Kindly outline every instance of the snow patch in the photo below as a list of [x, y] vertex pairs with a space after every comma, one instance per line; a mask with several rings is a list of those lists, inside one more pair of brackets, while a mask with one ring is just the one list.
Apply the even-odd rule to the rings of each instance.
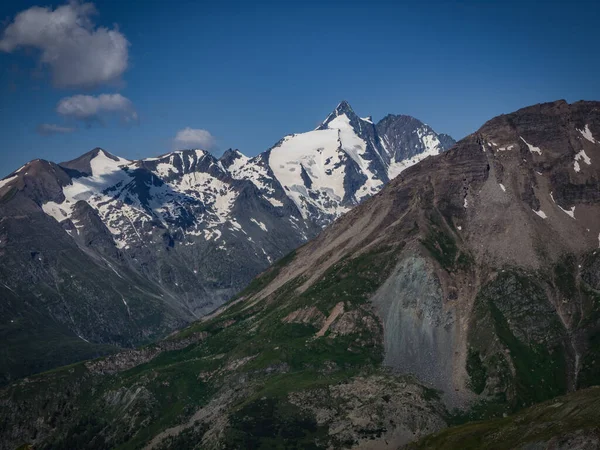
[[264, 223], [260, 222], [253, 218], [252, 218], [249, 220], [259, 226], [262, 230], [266, 232], [268, 231], [267, 228]]
[[[375, 179], [373, 175], [368, 168], [369, 162], [362, 157], [366, 152], [366, 142], [357, 135], [354, 130], [347, 115], [343, 114], [338, 116], [328, 124], [328, 129], [338, 129], [338, 138], [341, 144], [341, 149], [354, 160], [355, 163], [360, 167], [362, 172], [368, 177], [364, 184], [373, 193], [377, 192], [384, 183], [380, 180]], [[368, 193], [365, 193], [356, 200], [358, 200]]]
[[590, 130], [588, 125], [586, 124], [583, 130], [577, 129], [582, 135], [584, 138], [593, 143], [598, 143], [598, 142], [593, 136]]
[[506, 190], [505, 186], [501, 183], [499, 183], [499, 185], [502, 190], [502, 191], [506, 192]]
[[66, 219], [70, 217], [71, 211], [73, 205], [63, 201], [63, 204], [58, 204], [54, 202], [48, 202], [42, 205], [43, 211], [48, 215], [54, 218], [56, 221], [61, 222]]
[[533, 212], [543, 219], [547, 219], [547, 215], [541, 210], [535, 211], [536, 210], [532, 210]]
[[264, 254], [270, 265], [273, 261], [273, 259], [268, 255], [264, 249], [265, 248], [261, 248], [262, 253]]
[[541, 156], [542, 152], [540, 148], [532, 145], [527, 142], [524, 138], [520, 136], [520, 138], [528, 147], [531, 153], [537, 153]]
[[557, 203], [557, 205], [561, 210], [572, 218], [575, 219], [574, 210], [575, 212], [575, 206], [572, 207], [568, 210], [566, 210], [559, 205]]
[[500, 147], [499, 146], [498, 151], [508, 151], [513, 149], [514, 147], [514, 146], [512, 143], [511, 145], [504, 147]]
[[575, 172], [579, 172], [580, 170], [580, 166], [578, 161], [582, 161], [583, 162], [587, 165], [591, 165], [591, 160], [587, 155], [584, 150], [581, 150], [575, 155], [574, 160], [574, 168]]
[[283, 202], [282, 202], [279, 200], [273, 198], [267, 197], [265, 197], [273, 206], [278, 207], [283, 207]]
[[0, 189], [7, 185], [19, 177], [16, 175], [9, 177], [2, 180], [0, 180]]
[[[280, 145], [271, 150], [269, 158], [269, 166], [289, 197], [294, 203], [304, 218], [308, 217], [309, 205], [313, 205], [327, 213], [339, 215], [345, 212], [348, 208], [341, 207], [340, 203], [345, 195], [344, 183], [346, 154], [339, 148], [338, 129], [326, 129], [288, 136], [284, 138]], [[302, 176], [303, 172], [307, 174], [311, 181], [310, 192], [314, 194], [311, 196]]]
[[240, 152], [236, 150], [236, 155], [238, 156], [231, 164], [228, 169], [232, 174], [238, 174], [248, 163], [251, 159]]

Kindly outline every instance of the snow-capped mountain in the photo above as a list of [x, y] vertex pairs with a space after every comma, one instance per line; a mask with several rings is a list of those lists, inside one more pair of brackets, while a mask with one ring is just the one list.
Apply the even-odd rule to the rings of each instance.
[[[60, 223], [71, 218], [79, 201], [84, 201], [95, 210], [112, 235], [118, 249], [128, 249], [151, 240], [156, 227], [176, 233], [170, 237], [184, 245], [192, 245], [196, 237], [221, 243], [218, 248], [225, 249], [228, 241], [220, 238], [227, 232], [248, 234], [232, 211], [243, 187], [250, 189], [248, 182], [254, 185], [256, 198], [271, 213], [285, 207], [285, 216], [303, 240], [315, 232], [315, 226], [323, 227], [364, 199], [378, 192], [384, 184], [403, 170], [430, 155], [435, 155], [446, 149], [439, 137], [430, 127], [409, 116], [387, 116], [375, 126], [370, 118], [359, 118], [344, 100], [315, 131], [287, 136], [266, 152], [250, 159], [237, 150], [228, 150], [219, 161], [211, 153], [201, 150], [176, 151], [159, 157], [133, 161], [114, 156], [99, 148], [73, 161], [62, 163], [61, 168], [75, 172], [71, 183], [63, 188], [64, 200], [43, 202], [42, 209]], [[269, 262], [281, 254], [261, 248], [262, 257]], [[267, 234], [268, 230], [264, 223], [250, 217], [251, 223]], [[83, 225], [74, 222], [66, 231], [75, 234]]]
[[[405, 168], [430, 155], [444, 151], [450, 143], [418, 120], [407, 116], [388, 116], [376, 125], [370, 118], [359, 118], [344, 101], [314, 131], [286, 136], [269, 150], [251, 158], [231, 149], [218, 159], [204, 150], [183, 150], [133, 162], [98, 148], [72, 161], [57, 164], [35, 159], [0, 182], [0, 254], [5, 262], [0, 269], [3, 281], [0, 290], [15, 303], [26, 297], [23, 327], [31, 327], [32, 316], [42, 313], [63, 327], [62, 335], [73, 333], [83, 342], [129, 345], [147, 340], [210, 311], [234, 295], [259, 272], [318, 233], [326, 225], [380, 189]], [[7, 305], [1, 319], [10, 321], [15, 309]], [[88, 277], [93, 273], [100, 277], [96, 286]], [[154, 298], [150, 308], [147, 298]]]
[[378, 192], [388, 181], [396, 176], [403, 170], [430, 155], [436, 155], [454, 145], [454, 140], [444, 135], [438, 135], [428, 126], [409, 116], [388, 116], [376, 125], [370, 117], [362, 118], [358, 117], [347, 102], [343, 100], [316, 130], [287, 136], [265, 153], [252, 160], [242, 160], [234, 172], [234, 177], [249, 178], [256, 165], [261, 167], [263, 179], [275, 178], [271, 191], [265, 192], [268, 197], [277, 192], [277, 184], [282, 187], [286, 196], [292, 200], [302, 217], [322, 227], [326, 225], [366, 198]]

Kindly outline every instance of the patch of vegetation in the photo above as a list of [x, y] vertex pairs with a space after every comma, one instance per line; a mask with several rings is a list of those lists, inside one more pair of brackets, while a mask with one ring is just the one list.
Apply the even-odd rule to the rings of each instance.
[[597, 331], [591, 335], [588, 342], [589, 348], [582, 360], [578, 381], [578, 388], [590, 387], [596, 385], [600, 385], [600, 331]]
[[18, 192], [18, 188], [14, 186], [11, 186], [9, 190], [0, 198], [0, 204], [6, 203], [12, 199], [17, 193]]
[[576, 258], [572, 255], [567, 255], [559, 262], [554, 267], [554, 282], [557, 287], [564, 298], [570, 299], [574, 295], [577, 293], [576, 274], [576, 265], [577, 267]]
[[0, 365], [3, 369], [0, 374], [0, 387], [16, 379], [82, 360], [94, 358], [116, 352], [118, 348], [110, 345], [89, 343], [84, 341], [75, 335], [65, 326], [52, 321], [33, 309], [27, 306], [27, 299], [5, 295], [2, 301], [10, 303], [10, 310], [16, 313], [11, 317], [5, 317], [0, 324]]
[[487, 371], [484, 364], [481, 360], [479, 351], [472, 348], [469, 348], [467, 359], [467, 372], [470, 377], [470, 388], [477, 394], [481, 394], [485, 388], [487, 377]]
[[551, 439], [557, 439], [567, 448], [569, 435], [581, 431], [586, 431], [598, 436], [600, 432], [598, 421], [598, 410], [600, 406], [600, 388], [593, 388], [573, 393], [527, 408], [512, 416], [480, 422], [474, 422], [446, 429], [438, 433], [426, 437], [406, 447], [412, 450], [437, 449], [454, 450], [486, 449], [505, 450], [534, 447], [546, 448]]
[[507, 270], [499, 273], [497, 277], [481, 289], [475, 301], [473, 319], [469, 333], [470, 348], [467, 358], [467, 371], [470, 377], [471, 389], [478, 394], [483, 393], [488, 382], [490, 392], [501, 392], [505, 394], [484, 399], [471, 411], [463, 415], [463, 419], [468, 420], [491, 417], [499, 413], [516, 410], [565, 393], [567, 388], [567, 367], [564, 347], [565, 331], [556, 313], [550, 304], [542, 287], [526, 274]]
[[428, 231], [426, 237], [420, 241], [430, 253], [446, 271], [450, 271], [454, 268], [455, 262], [459, 251], [453, 238], [448, 234], [438, 229], [432, 227]]
[[311, 449], [315, 450], [325, 448], [327, 437], [327, 428], [318, 426], [316, 419], [289, 402], [276, 398], [262, 398], [251, 402], [229, 416], [230, 425], [225, 433], [224, 448], [229, 449]]
[[104, 438], [100, 432], [109, 424], [102, 419], [94, 416], [88, 416], [82, 418], [73, 426], [68, 430], [65, 436], [57, 441], [46, 446], [44, 450], [70, 450], [74, 448], [85, 448], [91, 450], [102, 450], [108, 447]]
[[396, 247], [388, 247], [364, 253], [357, 256], [345, 258], [328, 269], [319, 280], [298, 297], [297, 305], [316, 305], [326, 316], [337, 302], [343, 301], [352, 306], [357, 306], [366, 302], [370, 296], [387, 278], [395, 266], [396, 262], [396, 256], [401, 249]]
[[517, 407], [527, 406], [562, 394], [566, 392], [566, 367], [564, 351], [559, 345], [549, 350], [545, 345], [529, 345], [521, 341], [512, 333], [505, 317], [494, 303], [490, 301], [490, 308], [497, 335], [510, 351], [510, 356], [516, 371], [515, 381], [516, 403]]
[[502, 417], [517, 410], [509, 404], [503, 394], [500, 394], [496, 396], [497, 397], [480, 400], [471, 405], [468, 409], [464, 410], [456, 409], [448, 416], [447, 420], [448, 426], [457, 426], [476, 421], [489, 420]]
[[443, 223], [443, 219], [433, 214], [430, 218], [430, 224], [426, 236], [420, 241], [423, 245], [444, 270], [451, 272], [457, 270], [467, 270], [473, 266], [475, 262], [471, 255], [460, 250], [454, 238], [450, 233], [446, 231], [448, 227]]

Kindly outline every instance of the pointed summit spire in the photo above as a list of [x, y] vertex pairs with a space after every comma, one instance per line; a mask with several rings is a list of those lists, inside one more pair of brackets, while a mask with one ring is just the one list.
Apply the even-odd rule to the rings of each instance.
[[354, 112], [352, 108], [349, 103], [345, 100], [342, 100], [338, 105], [335, 110], [338, 116], [339, 115], [346, 113]]
[[337, 106], [332, 113], [330, 113], [327, 117], [316, 129], [326, 129], [329, 123], [338, 116], [345, 115], [352, 121], [354, 119], [358, 120], [358, 118], [350, 105], [346, 100], [342, 100]]

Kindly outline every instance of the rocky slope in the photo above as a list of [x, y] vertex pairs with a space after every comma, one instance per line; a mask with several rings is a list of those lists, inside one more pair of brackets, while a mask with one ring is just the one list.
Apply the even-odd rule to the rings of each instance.
[[222, 304], [273, 262], [315, 235], [321, 228], [384, 186], [398, 165], [442, 151], [446, 148], [430, 128], [413, 118], [408, 123], [405, 116], [387, 117], [385, 123], [399, 123], [380, 129], [369, 120], [358, 118], [347, 103], [343, 101], [317, 130], [286, 137], [273, 148], [251, 159], [232, 149], [218, 159], [203, 150], [176, 151], [159, 157], [130, 162], [98, 148], [72, 161], [56, 164], [41, 160], [32, 161], [0, 182], [0, 364], [0, 383], [40, 370], [113, 351], [115, 346], [130, 346], [148, 342], [180, 327]]
[[598, 367], [600, 322], [600, 187], [600, 102], [557, 102], [533, 106], [495, 118], [447, 152], [416, 164], [391, 181], [384, 189], [334, 222], [316, 237], [257, 277], [235, 300], [170, 338], [170, 344], [43, 374], [5, 388], [0, 392], [2, 449], [31, 443], [43, 448], [235, 448], [273, 446], [293, 448], [396, 448], [457, 422], [509, 414], [531, 404], [600, 383]]

